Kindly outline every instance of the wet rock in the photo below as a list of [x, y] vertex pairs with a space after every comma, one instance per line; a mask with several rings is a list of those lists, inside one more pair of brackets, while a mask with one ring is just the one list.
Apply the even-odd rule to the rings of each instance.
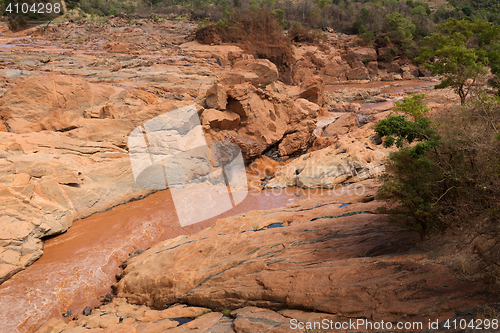
[[87, 306], [86, 306], [83, 311], [83, 315], [85, 316], [89, 316], [92, 312], [93, 309], [91, 307]]

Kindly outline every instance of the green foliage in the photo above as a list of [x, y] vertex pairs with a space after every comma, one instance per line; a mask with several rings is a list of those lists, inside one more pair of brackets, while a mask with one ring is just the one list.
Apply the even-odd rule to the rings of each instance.
[[402, 47], [405, 53], [408, 53], [414, 45], [413, 36], [415, 29], [415, 25], [412, 21], [407, 19], [399, 13], [395, 12], [387, 15], [385, 19], [387, 28], [387, 34], [390, 38], [392, 42], [396, 43]]
[[401, 112], [412, 117], [414, 121], [419, 120], [423, 115], [429, 111], [428, 107], [424, 103], [425, 98], [426, 98], [425, 94], [414, 94], [410, 97], [404, 97], [401, 101], [397, 101], [395, 104], [394, 112]]
[[394, 208], [383, 208], [378, 211], [392, 215], [394, 221], [402, 224], [409, 229], [417, 231], [423, 239], [431, 230], [439, 230], [439, 225], [436, 218], [437, 213], [442, 209], [439, 203], [439, 195], [442, 191], [440, 183], [444, 177], [440, 170], [429, 157], [425, 156], [414, 157], [409, 148], [405, 148], [399, 151], [391, 153], [386, 168], [387, 173], [382, 178], [384, 183], [377, 192], [376, 200], [396, 201], [400, 204]]
[[229, 317], [231, 316], [231, 312], [230, 310], [225, 308], [222, 312], [224, 316]]
[[436, 88], [452, 87], [460, 97], [462, 105], [465, 104], [466, 98], [471, 90], [476, 86], [477, 80], [487, 73], [486, 66], [491, 65], [493, 73], [499, 75], [500, 71], [500, 26], [480, 20], [473, 22], [465, 20], [458, 20], [451, 18], [444, 24], [435, 27], [441, 32], [433, 33], [425, 39], [427, 45], [421, 48], [421, 55], [414, 60], [421, 62], [434, 74], [445, 75], [444, 79]]
[[431, 119], [422, 116], [429, 111], [423, 102], [425, 95], [421, 94], [416, 94], [409, 98], [405, 98], [396, 104], [395, 112], [403, 115], [391, 115], [381, 121], [376, 125], [375, 132], [384, 139], [383, 143], [386, 148], [395, 145], [401, 150], [391, 153], [386, 168], [388, 173], [382, 177], [384, 182], [377, 194], [377, 199], [389, 201], [399, 201], [399, 206], [385, 211], [393, 216], [411, 230], [415, 230], [419, 232], [422, 238], [432, 229], [437, 229], [434, 217], [440, 208], [436, 201], [440, 192], [440, 186], [436, 185], [444, 177], [439, 169], [428, 156], [428, 151], [435, 151], [440, 143], [440, 137], [431, 127]]
[[[394, 220], [419, 233], [423, 238], [432, 230], [442, 230], [448, 227], [465, 226], [478, 216], [487, 217], [488, 213], [495, 215], [500, 211], [500, 143], [500, 97], [481, 92], [473, 94], [470, 101], [463, 107], [442, 111], [432, 122], [423, 116], [426, 112], [422, 105], [422, 95], [403, 100], [397, 107], [402, 116], [392, 115], [378, 123], [376, 130], [379, 135], [383, 136], [385, 145], [399, 144], [400, 150], [390, 154], [386, 167], [386, 174], [381, 178], [384, 182], [375, 198], [398, 204], [380, 210], [390, 214]], [[422, 150], [415, 149], [420, 144], [426, 145]], [[392, 135], [393, 140], [386, 138]]]
[[[426, 95], [421, 94], [417, 94], [409, 98], [404, 98], [402, 102], [397, 102], [395, 112], [402, 112], [404, 115], [391, 115], [379, 122], [375, 128], [375, 132], [381, 137], [385, 137], [383, 143], [384, 147], [390, 147], [394, 145], [399, 148], [403, 148], [410, 144], [417, 143], [407, 149], [407, 153], [414, 158], [422, 156], [427, 152], [434, 149], [439, 145], [439, 137], [430, 126], [431, 123], [430, 119], [422, 116], [429, 110], [422, 102]], [[411, 120], [407, 119], [411, 116]]]

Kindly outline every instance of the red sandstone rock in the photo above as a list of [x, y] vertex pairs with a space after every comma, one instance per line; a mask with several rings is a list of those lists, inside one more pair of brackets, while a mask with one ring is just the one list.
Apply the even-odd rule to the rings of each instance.
[[364, 67], [360, 67], [354, 68], [346, 72], [347, 79], [350, 80], [363, 80], [368, 79], [370, 78], [368, 69], [367, 68], [363, 66]]
[[207, 91], [206, 96], [206, 103], [209, 108], [213, 108], [219, 110], [225, 110], [227, 103], [227, 94], [226, 92], [227, 88], [223, 85], [219, 83], [215, 82]]
[[352, 113], [346, 113], [341, 116], [334, 122], [327, 126], [324, 130], [328, 136], [338, 135], [342, 135], [347, 133], [358, 127], [358, 122], [356, 114]]
[[107, 51], [111, 53], [128, 53], [137, 51], [138, 49], [135, 44], [129, 43], [124, 43], [118, 42], [120, 43], [113, 42], [109, 42], [102, 47]]
[[324, 104], [325, 99], [325, 95], [324, 91], [325, 87], [324, 81], [318, 76], [314, 76], [307, 79], [301, 83], [300, 88], [301, 92], [299, 93], [299, 97], [306, 99], [311, 102], [315, 103], [321, 106]]
[[277, 80], [278, 78], [278, 71], [276, 65], [266, 59], [256, 59], [252, 60], [243, 60], [238, 62], [234, 64], [233, 69], [236, 70], [243, 70], [251, 72], [256, 74], [259, 79], [258, 83], [260, 87], [264, 87]]
[[350, 50], [346, 53], [345, 57], [348, 62], [348, 63], [352, 64], [357, 61], [362, 62], [369, 61], [367, 60], [373, 61], [377, 60], [377, 53], [375, 49], [371, 48], [363, 47], [365, 48], [359, 48], [351, 50]]
[[[254, 306], [270, 308], [300, 308], [341, 315], [353, 318], [371, 318], [375, 320], [398, 320], [410, 315], [413, 320], [426, 320], [437, 313], [442, 316], [452, 314], [453, 310], [464, 306], [464, 295], [476, 295], [466, 300], [470, 304], [486, 301], [489, 296], [478, 293], [481, 286], [455, 278], [451, 269], [441, 264], [432, 263], [418, 255], [405, 253], [419, 237], [388, 225], [384, 215], [364, 214], [334, 218], [345, 213], [358, 211], [373, 212], [380, 204], [375, 201], [338, 208], [337, 198], [332, 197], [328, 200], [306, 201], [302, 204], [262, 214], [257, 212], [220, 220], [214, 226], [188, 238], [181, 237], [158, 244], [130, 261], [115, 288], [118, 295], [132, 302], [161, 308], [179, 301], [215, 309], [234, 309], [244, 306]], [[235, 327], [244, 331], [253, 315], [251, 311], [236, 311]], [[264, 317], [279, 324], [283, 318], [269, 311]], [[363, 198], [343, 194], [343, 199], [353, 203]], [[264, 228], [273, 223], [283, 223], [281, 228]], [[370, 185], [366, 184], [364, 198], [371, 194]]]
[[202, 124], [208, 123], [211, 128], [217, 128], [223, 130], [230, 130], [235, 128], [239, 125], [240, 121], [240, 116], [234, 112], [230, 111], [220, 111], [213, 109], [208, 109], [203, 112], [202, 117]]

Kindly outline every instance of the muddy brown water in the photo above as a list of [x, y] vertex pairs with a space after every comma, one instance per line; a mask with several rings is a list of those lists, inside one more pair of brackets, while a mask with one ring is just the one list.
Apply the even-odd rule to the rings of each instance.
[[323, 195], [329, 191], [318, 192], [289, 188], [281, 191], [266, 190], [261, 192], [249, 192], [245, 200], [239, 205], [220, 215], [202, 222], [184, 227], [180, 226], [169, 190], [158, 192], [142, 200], [132, 202], [75, 222], [66, 233], [46, 240], [43, 256], [35, 263], [0, 285], [0, 332], [32, 332], [38, 328], [49, 318], [54, 316], [64, 318], [60, 315], [68, 310], [72, 310], [73, 315], [80, 315], [86, 306], [98, 306], [100, 297], [111, 291], [110, 287], [115, 281], [114, 275], [119, 272], [119, 265], [135, 249], [146, 248], [160, 241], [182, 235], [190, 235], [210, 226], [219, 218], [230, 216], [253, 210], [264, 210], [287, 206], [311, 195]]
[[400, 94], [410, 89], [421, 89], [425, 87], [429, 87], [438, 83], [434, 81], [418, 80], [404, 80], [402, 81], [396, 81], [392, 82], [388, 81], [373, 81], [365, 83], [348, 84], [328, 85], [325, 88], [326, 91], [336, 91], [346, 89], [359, 89], [376, 88], [383, 87], [381, 93]]

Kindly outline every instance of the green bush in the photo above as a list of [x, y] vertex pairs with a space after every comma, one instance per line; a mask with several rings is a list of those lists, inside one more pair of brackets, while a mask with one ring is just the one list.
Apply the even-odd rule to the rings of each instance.
[[386, 167], [387, 173], [381, 178], [384, 182], [377, 194], [377, 199], [400, 203], [397, 207], [389, 209], [382, 209], [381, 211], [392, 215], [395, 221], [399, 221], [409, 229], [418, 231], [423, 239], [431, 229], [437, 230], [436, 214], [440, 211], [439, 196], [442, 191], [441, 183], [443, 176], [439, 169], [428, 155], [431, 150], [435, 152], [440, 143], [440, 137], [431, 127], [431, 120], [423, 115], [429, 111], [423, 102], [425, 95], [417, 94], [396, 103], [394, 112], [402, 114], [393, 114], [382, 120], [376, 125], [375, 132], [384, 139], [383, 143], [386, 148], [395, 145], [401, 150], [390, 154]]
[[397, 221], [410, 229], [418, 231], [423, 239], [432, 230], [440, 231], [448, 228], [473, 229], [473, 221], [478, 218], [484, 218], [500, 210], [500, 97], [489, 96], [485, 93], [477, 93], [466, 106], [442, 111], [432, 120], [424, 116], [428, 110], [423, 103], [423, 95], [416, 95], [405, 99], [396, 106], [396, 113], [380, 121], [374, 130], [383, 138], [385, 147], [395, 145], [401, 149], [390, 154], [386, 167], [386, 174], [381, 178], [384, 182], [377, 194], [376, 198], [390, 202], [390, 206], [379, 211], [391, 214], [393, 221]]

